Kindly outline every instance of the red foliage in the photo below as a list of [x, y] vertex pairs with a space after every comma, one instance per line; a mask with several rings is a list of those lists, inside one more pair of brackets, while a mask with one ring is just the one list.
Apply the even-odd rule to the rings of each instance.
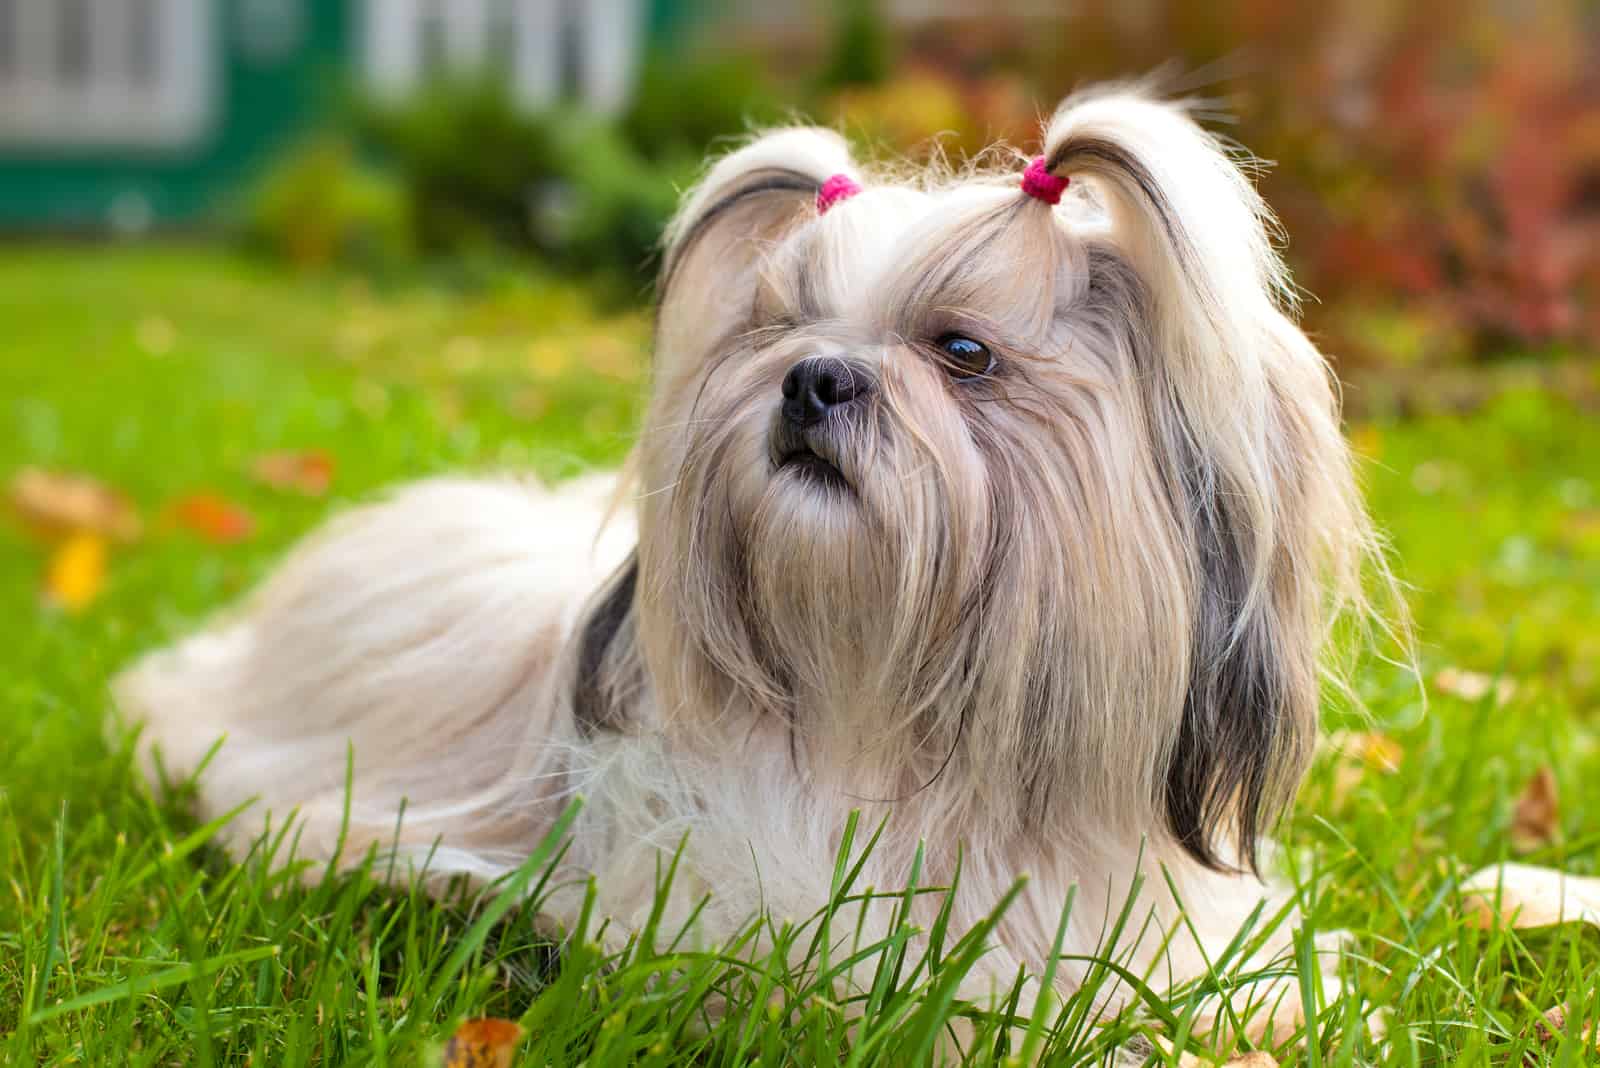
[[1025, 149], [1035, 114], [1016, 104], [1015, 71], [1024, 71], [1037, 100], [1053, 99], [1079, 85], [1149, 70], [1166, 92], [1205, 99], [1204, 111], [1230, 114], [1234, 124], [1217, 127], [1275, 165], [1262, 178], [1263, 191], [1284, 219], [1298, 280], [1319, 299], [1308, 307], [1312, 327], [1347, 361], [1391, 359], [1359, 326], [1375, 311], [1426, 326], [1420, 358], [1489, 355], [1507, 344], [1600, 346], [1600, 20], [1583, 0], [1534, 0], [1516, 6], [1485, 0], [1461, 2], [1217, 0], [1201, 5], [1179, 0], [1083, 0], [1059, 18], [984, 16], [979, 30], [945, 21], [913, 33], [902, 52], [908, 77], [943, 76], [970, 114], [962, 128], [986, 135], [1019, 133]]

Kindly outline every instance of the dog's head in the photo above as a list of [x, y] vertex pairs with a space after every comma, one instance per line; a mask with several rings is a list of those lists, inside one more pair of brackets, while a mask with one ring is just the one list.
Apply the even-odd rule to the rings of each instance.
[[[1257, 835], [1299, 782], [1316, 728], [1319, 647], [1340, 599], [1353, 593], [1370, 542], [1324, 361], [1284, 311], [1293, 303], [1266, 210], [1237, 164], [1178, 107], [1119, 91], [1068, 100], [1048, 126], [1043, 169], [1072, 183], [1059, 205], [1022, 187], [1021, 170], [894, 181], [861, 176], [837, 135], [807, 128], [772, 132], [719, 161], [690, 195], [668, 234], [661, 284], [654, 393], [641, 448], [640, 638], [668, 716], [718, 716], [733, 708], [789, 725], [797, 752], [865, 781], [914, 792], [935, 781], [952, 815], [1005, 812], [1033, 833], [1096, 824], [1165, 834], [1203, 863], [1250, 862]], [[860, 194], [819, 207], [818, 191], [835, 174], [861, 183]]]

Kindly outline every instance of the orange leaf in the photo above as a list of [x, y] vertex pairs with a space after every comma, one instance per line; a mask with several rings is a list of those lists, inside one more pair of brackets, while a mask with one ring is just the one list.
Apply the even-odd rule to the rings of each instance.
[[64, 537], [80, 532], [90, 532], [124, 542], [136, 539], [141, 531], [141, 522], [136, 510], [126, 496], [87, 476], [24, 467], [14, 476], [10, 489], [11, 504], [25, 521], [49, 536]]
[[1390, 736], [1378, 731], [1352, 732], [1345, 736], [1345, 744], [1342, 751], [1358, 758], [1368, 768], [1386, 773], [1397, 772], [1404, 757], [1404, 749]]
[[515, 1022], [498, 1018], [481, 1018], [464, 1021], [445, 1046], [442, 1064], [444, 1068], [509, 1068], [515, 1047], [522, 1035], [522, 1028]]
[[69, 537], [56, 551], [50, 560], [45, 579], [45, 597], [71, 614], [81, 612], [98, 596], [104, 586], [107, 564], [107, 549], [105, 539], [96, 533], [80, 532]]
[[178, 524], [214, 544], [231, 544], [248, 538], [254, 531], [254, 521], [250, 514], [239, 506], [218, 495], [210, 493], [198, 493], [182, 499], [174, 507], [173, 512]]
[[252, 468], [255, 479], [278, 490], [294, 491], [309, 496], [319, 496], [327, 492], [332, 482], [336, 465], [333, 457], [324, 450], [307, 450], [269, 453], [258, 458]]
[[1509, 834], [1513, 849], [1519, 852], [1530, 852], [1554, 841], [1559, 833], [1559, 810], [1557, 785], [1552, 769], [1543, 765], [1529, 780], [1517, 801]]
[[1342, 805], [1370, 770], [1391, 775], [1398, 770], [1405, 755], [1403, 747], [1391, 737], [1379, 731], [1336, 731], [1326, 737], [1325, 743], [1335, 755], [1337, 762], [1334, 767], [1332, 798], [1336, 805]]

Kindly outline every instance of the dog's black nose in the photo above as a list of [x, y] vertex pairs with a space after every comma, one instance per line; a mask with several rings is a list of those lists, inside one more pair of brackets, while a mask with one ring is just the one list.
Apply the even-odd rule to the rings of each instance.
[[869, 387], [869, 380], [864, 371], [834, 357], [807, 357], [794, 365], [787, 373], [782, 384], [782, 413], [786, 421], [798, 428], [810, 427], [824, 419], [831, 410], [864, 395]]

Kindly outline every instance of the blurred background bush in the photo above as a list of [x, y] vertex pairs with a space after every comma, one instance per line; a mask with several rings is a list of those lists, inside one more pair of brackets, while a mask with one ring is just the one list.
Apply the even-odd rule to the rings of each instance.
[[1384, 373], [1367, 402], [1408, 405], [1407, 376], [1493, 362], [1509, 351], [1556, 366], [1600, 345], [1600, 7], [1580, 0], [1457, 3], [1080, 0], [1002, 5], [914, 0], [838, 0], [818, 5], [671, 0], [354, 0], [0, 0], [0, 225], [10, 231], [222, 234], [300, 270], [338, 268], [391, 277], [428, 263], [541, 263], [635, 297], [648, 287], [655, 237], [704, 158], [752, 126], [801, 117], [840, 125], [869, 156], [967, 157], [999, 138], [1032, 151], [1042, 115], [1075, 86], [1141, 74], [1165, 91], [1192, 97], [1214, 127], [1270, 162], [1260, 184], [1285, 223], [1295, 276], [1312, 295], [1308, 319], [1345, 374]]

